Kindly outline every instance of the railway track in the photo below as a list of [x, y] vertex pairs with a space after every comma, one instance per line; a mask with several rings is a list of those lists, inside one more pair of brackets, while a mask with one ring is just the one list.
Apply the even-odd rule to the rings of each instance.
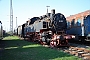
[[81, 58], [83, 59], [81, 60], [90, 60], [90, 50], [89, 49], [77, 47], [72, 46], [67, 49], [63, 49], [64, 52], [77, 56]]
[[[90, 46], [86, 47], [84, 46], [86, 45], [74, 44], [70, 43], [70, 47], [63, 47], [59, 48], [61, 47], [57, 48], [52, 48], [58, 50], [62, 50], [63, 52], [68, 53], [72, 55], [76, 56], [82, 59], [83, 60], [90, 60], [90, 49], [87, 48], [90, 47]], [[49, 47], [51, 46], [45, 45], [44, 45], [42, 46]], [[78, 47], [78, 45], [79, 45], [79, 46]]]

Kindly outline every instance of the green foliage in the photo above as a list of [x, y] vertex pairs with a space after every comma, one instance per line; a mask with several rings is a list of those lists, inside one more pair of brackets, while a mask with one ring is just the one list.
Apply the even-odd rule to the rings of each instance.
[[32, 43], [33, 42], [29, 42], [22, 40], [21, 40], [16, 36], [8, 36], [7, 38], [6, 36], [4, 40], [2, 40], [2, 44], [4, 44], [4, 46], [0, 48], [3, 48], [2, 52], [0, 56], [0, 60], [82, 60], [80, 58], [70, 55], [59, 50], [52, 49], [41, 46], [43, 45]]

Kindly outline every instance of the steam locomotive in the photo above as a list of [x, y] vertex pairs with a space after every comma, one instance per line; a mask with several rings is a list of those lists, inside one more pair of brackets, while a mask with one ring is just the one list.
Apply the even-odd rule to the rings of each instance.
[[66, 19], [64, 15], [60, 13], [56, 13], [55, 15], [55, 9], [53, 9], [52, 8], [51, 13], [46, 13], [48, 14], [38, 17], [34, 17], [29, 20], [25, 23], [23, 25], [19, 26], [17, 30], [19, 32], [17, 33], [20, 37], [21, 36], [25, 38], [29, 38], [29, 40], [41, 42], [39, 43], [43, 44], [48, 44], [52, 47], [59, 46], [67, 46], [68, 44], [68, 39], [70, 39], [75, 38], [71, 35], [67, 35], [66, 32], [67, 27], [67, 23]]

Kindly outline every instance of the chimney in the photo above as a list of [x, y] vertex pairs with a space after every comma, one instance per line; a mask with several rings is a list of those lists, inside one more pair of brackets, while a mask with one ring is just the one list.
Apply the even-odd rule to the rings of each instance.
[[51, 12], [53, 14], [55, 14], [55, 9], [52, 9]]

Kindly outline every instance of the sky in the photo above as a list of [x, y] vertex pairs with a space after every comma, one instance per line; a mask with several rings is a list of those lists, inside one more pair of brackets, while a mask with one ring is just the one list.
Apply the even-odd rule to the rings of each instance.
[[[45, 6], [51, 6], [49, 7], [48, 8], [48, 12], [51, 12], [52, 8], [53, 10], [54, 8], [56, 13], [61, 13], [65, 15], [65, 17], [67, 17], [71, 15], [77, 14], [78, 13], [83, 12], [87, 10], [90, 10], [90, 0], [12, 0], [13, 12], [13, 29], [17, 28], [16, 27], [16, 16], [17, 18], [17, 24], [18, 26], [21, 25], [31, 18], [34, 17], [38, 17], [46, 14], [47, 10], [47, 7]], [[0, 0], [0, 20], [2, 21], [3, 29], [7, 31], [10, 31], [10, 0]]]

